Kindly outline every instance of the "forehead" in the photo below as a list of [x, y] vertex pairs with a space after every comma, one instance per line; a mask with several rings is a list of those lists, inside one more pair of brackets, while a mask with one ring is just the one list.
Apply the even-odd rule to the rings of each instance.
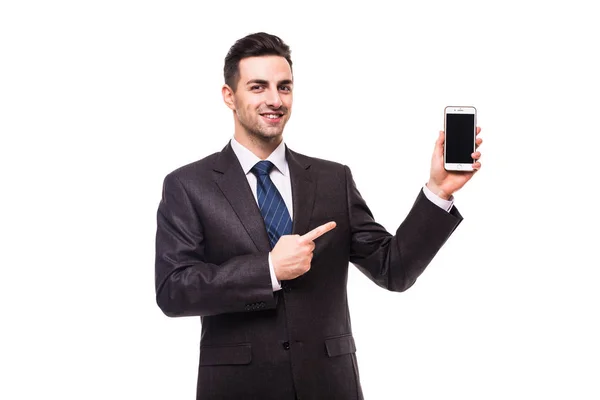
[[284, 57], [276, 56], [262, 56], [258, 57], [250, 57], [242, 59], [239, 64], [240, 80], [240, 84], [246, 84], [249, 80], [258, 79], [269, 81], [273, 81], [292, 80], [292, 72], [289, 64]]

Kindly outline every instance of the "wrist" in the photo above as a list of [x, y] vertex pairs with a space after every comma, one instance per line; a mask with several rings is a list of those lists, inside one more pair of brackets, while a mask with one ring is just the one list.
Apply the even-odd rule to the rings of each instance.
[[438, 185], [436, 184], [431, 180], [426, 184], [430, 191], [439, 197], [445, 200], [450, 200], [452, 193], [450, 193], [443, 189]]
[[273, 256], [273, 252], [269, 252], [269, 265], [273, 275], [278, 281], [280, 280], [277, 274], [278, 269], [277, 268], [277, 263]]

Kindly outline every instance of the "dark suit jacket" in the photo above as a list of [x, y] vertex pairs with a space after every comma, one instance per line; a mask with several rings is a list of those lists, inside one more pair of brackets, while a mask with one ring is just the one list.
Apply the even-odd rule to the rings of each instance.
[[404, 291], [412, 285], [462, 219], [455, 207], [449, 214], [432, 203], [420, 191], [412, 208], [394, 236], [376, 222], [356, 187], [349, 168], [341, 164], [305, 156], [286, 149], [291, 178], [293, 202], [293, 234], [302, 234], [333, 219], [338, 227], [317, 239], [310, 271], [296, 279], [282, 282], [283, 290], [273, 293], [268, 263], [269, 243], [263, 219], [235, 153], [229, 143], [223, 150], [172, 172], [165, 178], [162, 199], [158, 208], [156, 246], [156, 292], [158, 305], [167, 316], [201, 316], [201, 332], [197, 399], [258, 399], [262, 400], [313, 399], [363, 399], [348, 308], [346, 287], [349, 262], [357, 267], [376, 284], [390, 291]]

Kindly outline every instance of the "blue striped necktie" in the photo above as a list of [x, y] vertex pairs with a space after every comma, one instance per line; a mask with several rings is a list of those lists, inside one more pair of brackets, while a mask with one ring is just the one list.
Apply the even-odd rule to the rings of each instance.
[[257, 176], [257, 190], [258, 204], [263, 217], [271, 246], [273, 248], [281, 236], [291, 234], [292, 230], [292, 222], [287, 208], [281, 195], [270, 178], [269, 174], [274, 165], [269, 161], [260, 161], [250, 170]]

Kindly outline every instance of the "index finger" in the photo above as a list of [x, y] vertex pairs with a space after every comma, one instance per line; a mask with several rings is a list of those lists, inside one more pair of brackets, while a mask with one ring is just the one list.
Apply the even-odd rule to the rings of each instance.
[[332, 221], [315, 228], [300, 237], [302, 240], [309, 241], [313, 241], [329, 231], [336, 227], [336, 222]]

